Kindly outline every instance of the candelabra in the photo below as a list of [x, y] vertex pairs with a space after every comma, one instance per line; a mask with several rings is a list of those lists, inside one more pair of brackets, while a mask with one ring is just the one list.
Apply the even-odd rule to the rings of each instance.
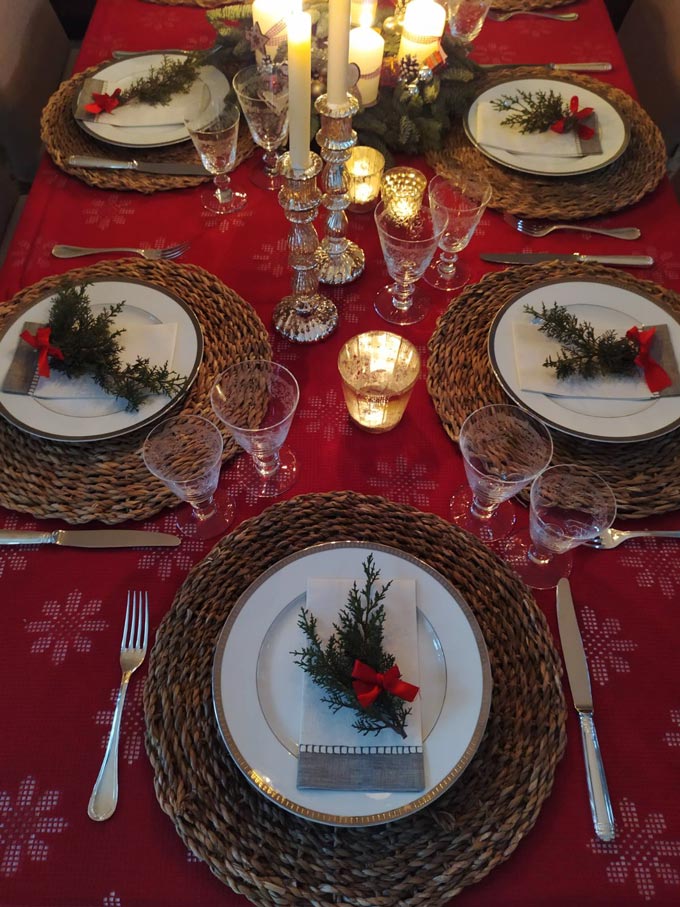
[[281, 300], [275, 308], [273, 319], [275, 329], [289, 340], [304, 343], [309, 343], [324, 339], [336, 328], [338, 320], [337, 309], [332, 302], [318, 292], [319, 267], [316, 255], [319, 245], [318, 238], [312, 222], [316, 216], [322, 196], [316, 184], [316, 179], [323, 166], [320, 157], [310, 151], [309, 166], [303, 170], [295, 170], [292, 166], [289, 152], [279, 158], [278, 171], [285, 183], [279, 194], [279, 202], [292, 226], [288, 239], [290, 267], [294, 270], [291, 283], [292, 293]]
[[338, 107], [328, 105], [327, 95], [323, 95], [316, 100], [315, 107], [321, 118], [321, 126], [316, 137], [325, 166], [321, 178], [323, 194], [321, 203], [327, 210], [325, 234], [317, 251], [317, 260], [319, 264], [319, 280], [323, 283], [333, 285], [345, 284], [354, 280], [363, 272], [365, 265], [365, 255], [361, 248], [346, 237], [348, 222], [345, 210], [350, 203], [345, 165], [357, 140], [356, 132], [352, 131], [352, 117], [359, 111], [359, 104], [355, 97], [348, 93], [346, 103]]

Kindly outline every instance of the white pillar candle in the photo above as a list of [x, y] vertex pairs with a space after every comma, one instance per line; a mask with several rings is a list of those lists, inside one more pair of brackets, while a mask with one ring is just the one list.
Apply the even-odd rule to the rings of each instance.
[[446, 10], [433, 0], [413, 0], [407, 5], [404, 17], [402, 36], [398, 56], [398, 62], [408, 55], [414, 57], [419, 64], [432, 54], [437, 51], [446, 23]]
[[[266, 52], [274, 60], [279, 45], [286, 41], [286, 16], [289, 10], [289, 4], [284, 0], [253, 0], [252, 7], [253, 24], [259, 25], [261, 31], [265, 36], [271, 29], [276, 33], [271, 36], [274, 40], [266, 45]], [[260, 51], [256, 51], [256, 62], [260, 63], [263, 55]]]
[[329, 0], [328, 66], [327, 73], [327, 100], [329, 107], [335, 108], [347, 105], [348, 61], [350, 20], [350, 0]]
[[359, 26], [361, 25], [370, 26], [374, 24], [377, 8], [377, 0], [351, 0], [351, 26]]
[[309, 167], [310, 159], [311, 75], [311, 17], [309, 13], [295, 12], [288, 17], [288, 69], [289, 91], [289, 148], [291, 165], [294, 170], [304, 170]]
[[366, 27], [357, 27], [350, 32], [349, 45], [349, 62], [358, 65], [360, 74], [357, 90], [363, 107], [375, 103], [378, 94], [380, 78], [380, 71], [382, 63], [385, 43], [383, 38], [373, 29]]

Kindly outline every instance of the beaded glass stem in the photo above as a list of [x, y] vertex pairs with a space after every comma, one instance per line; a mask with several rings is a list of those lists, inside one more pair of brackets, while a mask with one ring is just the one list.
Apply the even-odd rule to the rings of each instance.
[[321, 179], [323, 195], [321, 201], [327, 211], [325, 235], [320, 244], [317, 253], [319, 265], [319, 281], [331, 285], [341, 285], [353, 281], [363, 272], [365, 265], [365, 255], [361, 248], [346, 238], [348, 222], [345, 210], [350, 204], [347, 175], [345, 165], [357, 140], [356, 132], [352, 131], [352, 117], [359, 111], [359, 105], [355, 97], [348, 93], [346, 103], [340, 107], [331, 107], [327, 101], [327, 95], [323, 95], [316, 100], [315, 107], [321, 118], [321, 127], [315, 136], [325, 165]]
[[319, 270], [316, 254], [319, 244], [316, 232], [312, 222], [316, 217], [321, 198], [316, 179], [323, 166], [319, 156], [310, 151], [309, 166], [304, 170], [296, 170], [292, 167], [290, 155], [287, 151], [279, 158], [278, 171], [285, 183], [278, 197], [287, 219], [292, 224], [288, 240], [289, 254], [289, 264], [294, 272], [291, 283], [292, 293], [281, 300], [274, 310], [273, 320], [275, 329], [289, 340], [304, 343], [309, 343], [324, 339], [336, 328], [338, 320], [337, 309], [332, 302], [318, 292]]

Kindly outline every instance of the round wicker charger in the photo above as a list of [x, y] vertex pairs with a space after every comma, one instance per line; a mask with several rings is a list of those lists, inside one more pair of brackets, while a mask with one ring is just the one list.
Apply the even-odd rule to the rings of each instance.
[[[38, 517], [60, 518], [70, 523], [83, 523], [93, 520], [114, 524], [130, 519], [145, 519], [180, 502], [161, 482], [150, 475], [141, 458], [140, 449], [149, 427], [113, 440], [81, 444], [61, 443], [32, 437], [0, 418], [0, 460], [3, 465], [3, 481], [0, 485], [0, 505]], [[36, 301], [53, 291], [66, 278], [79, 284], [98, 278], [139, 280], [172, 291], [193, 309], [203, 329], [204, 354], [197, 378], [176, 412], [199, 414], [212, 419], [209, 396], [213, 378], [230, 364], [245, 359], [272, 358], [266, 329], [251, 306], [209, 272], [192, 265], [181, 265], [168, 261], [133, 261], [128, 259], [103, 262], [62, 275], [48, 277], [22, 291], [1, 308], [11, 317], [19, 307]], [[240, 448], [225, 434], [224, 462], [237, 454]]]
[[[155, 774], [156, 796], [185, 844], [226, 884], [258, 905], [330, 907], [339, 903], [368, 907], [436, 907], [483, 877], [509, 856], [533, 825], [553, 783], [555, 769], [565, 747], [565, 707], [561, 685], [561, 667], [544, 617], [519, 579], [479, 541], [436, 516], [382, 499], [349, 492], [306, 495], [274, 505], [227, 536], [188, 575], [158, 631], [144, 691], [147, 749]], [[380, 542], [410, 553], [436, 568], [460, 590], [478, 620], [489, 651], [493, 681], [490, 719], [478, 752], [460, 779], [427, 809], [390, 824], [368, 828], [332, 828], [291, 815], [258, 793], [246, 780], [224, 747], [213, 715], [210, 675], [218, 636], [231, 607], [248, 585], [277, 560], [319, 542], [350, 539]]]
[[[477, 284], [467, 287], [443, 314], [429, 343], [428, 390], [446, 432], [452, 440], [457, 441], [461, 424], [470, 412], [488, 403], [510, 402], [493, 374], [487, 350], [488, 333], [496, 313], [508, 300], [530, 288], [532, 284], [555, 279], [612, 279], [612, 269], [603, 266], [548, 262], [541, 264], [510, 268], [501, 272], [488, 274]], [[611, 485], [617, 499], [618, 515], [622, 518], [638, 518], [680, 509], [680, 429], [660, 437], [636, 443], [619, 444], [587, 441], [553, 430], [554, 453], [553, 463], [577, 462], [591, 467]], [[651, 282], [616, 271], [616, 282], [631, 290], [645, 293], [680, 314], [680, 295]]]
[[[207, 176], [183, 176], [145, 173], [127, 170], [112, 170], [69, 166], [68, 160], [71, 155], [83, 155], [125, 161], [134, 159], [139, 161], [201, 163], [191, 141], [160, 148], [142, 148], [122, 147], [98, 141], [80, 128], [73, 114], [73, 105], [85, 79], [91, 76], [101, 67], [97, 66], [81, 72], [62, 83], [44, 108], [41, 119], [41, 137], [48, 153], [57, 167], [69, 174], [96, 188], [120, 190], [132, 190], [145, 193], [198, 186], [211, 178]], [[247, 129], [240, 129], [235, 167], [239, 165], [253, 153], [255, 146]]]
[[659, 130], [639, 104], [622, 91], [596, 79], [576, 73], [550, 74], [545, 68], [524, 67], [487, 72], [478, 80], [478, 94], [507, 79], [535, 78], [553, 79], [583, 87], [603, 97], [616, 108], [630, 129], [630, 142], [623, 154], [609, 165], [591, 173], [561, 177], [543, 177], [517, 172], [490, 160], [469, 141], [465, 134], [462, 122], [457, 122], [450, 132], [443, 149], [428, 153], [428, 162], [441, 174], [466, 172], [485, 175], [494, 190], [489, 207], [524, 216], [568, 220], [592, 217], [613, 212], [633, 204], [657, 186], [666, 172], [666, 148]]

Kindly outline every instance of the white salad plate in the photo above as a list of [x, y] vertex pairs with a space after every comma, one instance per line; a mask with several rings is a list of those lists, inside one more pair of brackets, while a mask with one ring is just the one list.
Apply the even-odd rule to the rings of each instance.
[[[432, 567], [408, 554], [383, 545], [349, 541], [320, 544], [291, 555], [269, 568], [243, 593], [233, 607], [219, 637], [213, 665], [213, 703], [218, 724], [227, 749], [245, 776], [263, 795], [285, 809], [304, 818], [331, 825], [354, 826], [376, 825], [407, 816], [430, 804], [459, 778], [479, 746], [488, 719], [491, 697], [491, 674], [487, 650], [477, 621], [458, 591]], [[391, 579], [413, 578], [416, 584], [418, 646], [426, 786], [422, 792], [379, 792], [297, 789], [297, 762], [304, 674], [291, 653], [305, 645], [305, 637], [297, 625], [301, 607], [305, 605], [307, 580], [311, 578], [339, 578], [362, 585], [363, 563], [372, 552], [382, 585]]]
[[495, 376], [507, 394], [519, 404], [553, 428], [589, 440], [621, 443], [636, 442], [665, 434], [680, 425], [680, 396], [664, 396], [641, 400], [555, 396], [523, 390], [518, 377], [513, 337], [513, 325], [519, 322], [532, 323], [533, 317], [523, 310], [526, 305], [540, 312], [543, 303], [549, 310], [555, 303], [564, 307], [581, 322], [589, 321], [598, 333], [610, 329], [623, 336], [631, 326], [667, 325], [676, 359], [680, 350], [680, 322], [672, 312], [650, 297], [617, 284], [615, 280], [583, 280], [575, 279], [548, 281], [533, 285], [506, 303], [493, 319], [488, 338], [488, 353]]
[[[123, 301], [125, 305], [113, 322], [114, 328], [139, 325], [176, 324], [176, 341], [169, 368], [187, 379], [183, 389], [173, 396], [153, 395], [146, 398], [137, 412], [126, 412], [126, 400], [100, 392], [84, 406], [84, 400], [76, 396], [48, 398], [0, 391], [0, 415], [20, 429], [38, 437], [65, 442], [89, 442], [116, 437], [139, 429], [156, 421], [183, 398], [196, 377], [203, 355], [203, 339], [200, 324], [195, 315], [183, 300], [168, 291], [142, 281], [93, 279], [87, 285], [87, 297], [94, 312]], [[26, 322], [47, 323], [51, 307], [57, 295], [56, 290], [20, 311], [3, 327], [0, 336], [0, 381], [5, 378], [21, 340], [20, 335]], [[119, 339], [122, 349], [126, 345], [124, 332]]]
[[[558, 80], [557, 79], [512, 79], [490, 87], [473, 101], [463, 121], [465, 131], [469, 139], [478, 150], [492, 160], [514, 170], [530, 174], [556, 177], [582, 174], [598, 170], [614, 161], [625, 151], [630, 138], [628, 126], [611, 103], [599, 95], [581, 86]], [[538, 91], [557, 91], [563, 96], [566, 107], [575, 94], [578, 98], [580, 108], [592, 107], [596, 113], [602, 152], [581, 156], [563, 156], [524, 154], [496, 147], [489, 147], [479, 143], [477, 119], [480, 106], [487, 105], [505, 95], [516, 95], [519, 89], [534, 94]], [[493, 111], [499, 122], [507, 115], [502, 111]]]

